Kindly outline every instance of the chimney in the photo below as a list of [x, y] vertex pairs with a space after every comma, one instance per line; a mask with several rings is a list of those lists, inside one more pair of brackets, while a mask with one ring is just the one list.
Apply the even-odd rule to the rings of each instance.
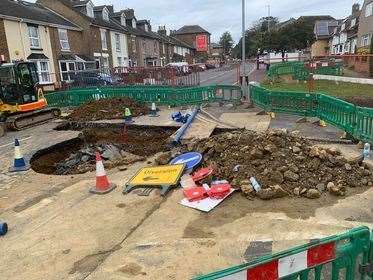
[[354, 5], [353, 3], [352, 10], [352, 15], [354, 16], [358, 14], [360, 10], [360, 5], [359, 3], [355, 3]]
[[165, 36], [167, 36], [167, 31], [165, 26], [159, 26], [158, 29], [158, 34]]

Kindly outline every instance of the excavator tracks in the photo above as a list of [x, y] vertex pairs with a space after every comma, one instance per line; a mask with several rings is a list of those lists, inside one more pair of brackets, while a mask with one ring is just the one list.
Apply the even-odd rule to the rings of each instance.
[[6, 121], [6, 126], [11, 129], [14, 130], [22, 130], [48, 121], [52, 119], [58, 118], [61, 114], [61, 113], [60, 109], [56, 108], [47, 108], [49, 109], [44, 109], [27, 113], [25, 113], [14, 115], [9, 116]]

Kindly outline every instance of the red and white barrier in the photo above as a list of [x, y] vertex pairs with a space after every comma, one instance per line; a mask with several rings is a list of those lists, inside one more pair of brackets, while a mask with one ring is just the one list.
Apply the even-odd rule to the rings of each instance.
[[333, 242], [311, 248], [305, 251], [271, 261], [246, 270], [240, 271], [231, 275], [220, 278], [224, 280], [276, 280], [302, 271], [331, 261], [335, 259], [335, 243]]

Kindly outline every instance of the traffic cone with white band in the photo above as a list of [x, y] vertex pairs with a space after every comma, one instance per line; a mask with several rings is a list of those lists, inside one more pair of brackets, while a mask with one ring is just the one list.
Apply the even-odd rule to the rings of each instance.
[[98, 194], [105, 194], [110, 192], [117, 187], [116, 186], [116, 185], [109, 182], [104, 167], [100, 154], [96, 151], [96, 185], [89, 190], [91, 193]]
[[23, 156], [20, 148], [20, 144], [18, 139], [15, 139], [14, 156], [14, 162], [13, 166], [9, 168], [9, 172], [15, 172], [26, 171], [30, 169], [30, 165], [27, 163], [26, 162]]

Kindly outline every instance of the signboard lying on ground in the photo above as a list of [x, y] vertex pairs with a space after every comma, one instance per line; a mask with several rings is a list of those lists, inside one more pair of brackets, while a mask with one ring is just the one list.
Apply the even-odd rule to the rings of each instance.
[[128, 185], [135, 186], [151, 186], [172, 185], [176, 185], [178, 182], [184, 170], [185, 164], [177, 164], [175, 165], [169, 165], [153, 167], [145, 167], [139, 170], [135, 176], [128, 182]]

